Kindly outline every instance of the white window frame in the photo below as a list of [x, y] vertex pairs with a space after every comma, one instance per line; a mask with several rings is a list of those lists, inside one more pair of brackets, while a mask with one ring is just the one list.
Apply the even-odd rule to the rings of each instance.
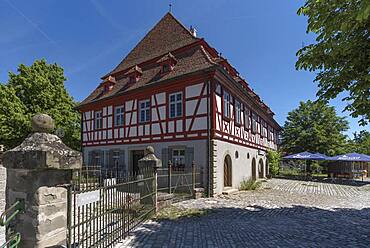
[[237, 100], [235, 100], [235, 123], [239, 125], [241, 125], [241, 102]]
[[258, 118], [256, 114], [253, 112], [252, 113], [252, 124], [251, 128], [253, 133], [256, 134], [258, 131], [257, 122], [257, 118]]
[[184, 168], [185, 166], [186, 160], [185, 153], [185, 149], [173, 149], [172, 152], [172, 158], [173, 166], [176, 167], [180, 167]]
[[[171, 118], [175, 118], [183, 116], [183, 93], [181, 92], [177, 92], [169, 95], [169, 117]], [[172, 112], [172, 108], [173, 106], [173, 111], [175, 112]], [[173, 100], [171, 99], [172, 97], [173, 99]]]
[[250, 116], [250, 112], [249, 108], [246, 107], [246, 105], [244, 105], [244, 125], [245, 129], [248, 129], [249, 131], [250, 127], [250, 119], [249, 121]]
[[229, 118], [230, 118], [230, 102], [231, 98], [230, 93], [225, 90], [224, 89], [223, 96], [223, 108], [224, 114], [223, 112], [224, 117]]
[[151, 118], [151, 103], [150, 99], [147, 99], [139, 101], [139, 122], [141, 123], [150, 122]]
[[100, 154], [95, 154], [94, 157], [94, 166], [98, 167], [102, 167], [102, 158]]
[[124, 107], [122, 104], [121, 106], [117, 106], [115, 107], [114, 118], [114, 125], [117, 126], [123, 126], [124, 124]]
[[99, 111], [95, 111], [94, 115], [95, 117], [94, 124], [94, 128], [95, 130], [102, 129], [103, 127], [103, 111], [101, 110]]

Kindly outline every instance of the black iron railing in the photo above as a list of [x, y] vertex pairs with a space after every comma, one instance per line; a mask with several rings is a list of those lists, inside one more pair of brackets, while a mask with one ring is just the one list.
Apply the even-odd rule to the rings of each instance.
[[112, 171], [103, 171], [98, 168], [88, 167], [84, 167], [84, 169], [74, 172], [73, 180], [72, 184], [68, 187], [68, 234], [67, 239], [68, 247], [110, 247], [117, 243], [124, 238], [141, 222], [149, 218], [150, 215], [155, 212], [156, 194], [156, 178], [155, 173], [152, 168], [141, 168], [137, 174], [119, 173]]

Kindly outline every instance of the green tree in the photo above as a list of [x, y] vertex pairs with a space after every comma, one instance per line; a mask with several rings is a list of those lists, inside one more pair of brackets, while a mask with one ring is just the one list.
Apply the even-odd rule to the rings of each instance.
[[370, 132], [365, 130], [363, 130], [358, 133], [356, 132], [354, 133], [354, 137], [353, 139], [349, 141], [349, 147], [347, 151], [350, 152], [354, 152], [366, 154], [370, 155]]
[[279, 174], [281, 158], [281, 154], [279, 151], [269, 150], [268, 149], [267, 156], [269, 167], [269, 171], [272, 176], [275, 176]]
[[359, 121], [360, 125], [366, 125], [370, 119], [370, 48], [369, 34], [370, 20], [370, 0], [306, 0], [305, 5], [298, 10], [298, 15], [303, 15], [308, 17], [308, 22], [307, 33], [312, 32], [316, 35], [316, 43], [307, 45], [297, 52], [298, 60], [295, 68], [318, 72], [314, 81], [318, 83], [319, 88], [317, 95], [323, 100], [335, 99], [340, 93], [345, 92], [347, 96], [341, 100], [348, 102], [345, 110], [350, 111], [352, 117], [361, 117]]
[[34, 114], [41, 113], [45, 113], [50, 115], [54, 119], [56, 127], [63, 129], [65, 134], [62, 139], [66, 144], [75, 149], [80, 149], [80, 115], [74, 108], [76, 104], [66, 90], [64, 86], [65, 79], [63, 69], [56, 64], [47, 64], [45, 60], [36, 60], [30, 67], [22, 64], [18, 67], [17, 74], [10, 72], [8, 82], [0, 87], [0, 143], [3, 143], [8, 149], [17, 145], [31, 132], [30, 123], [30, 119]]
[[323, 153], [329, 155], [334, 155], [343, 152], [346, 144], [346, 136], [342, 133], [348, 129], [348, 122], [342, 117], [337, 116], [334, 108], [321, 101], [314, 102], [310, 101], [305, 102], [301, 102], [298, 108], [288, 113], [287, 119], [284, 125], [282, 133], [282, 150], [289, 153], [295, 153], [304, 151], [317, 152]]

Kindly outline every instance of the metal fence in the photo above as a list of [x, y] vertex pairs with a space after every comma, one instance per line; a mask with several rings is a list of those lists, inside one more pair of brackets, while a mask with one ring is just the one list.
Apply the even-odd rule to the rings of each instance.
[[131, 230], [155, 212], [156, 196], [156, 172], [151, 168], [141, 168], [137, 174], [131, 174], [120, 172], [113, 170], [102, 170], [98, 167], [88, 167], [88, 166], [78, 171], [74, 172], [72, 185], [68, 187], [68, 210], [67, 223], [68, 227], [67, 242], [67, 247], [110, 247], [117, 243], [128, 235]]
[[158, 169], [158, 175], [157, 173], [158, 183], [158, 192], [162, 192], [172, 194], [175, 196], [175, 200], [180, 200], [190, 198], [194, 195], [194, 189], [201, 186], [202, 178], [203, 174], [201, 168], [197, 167], [194, 162], [193, 162], [191, 167], [178, 167], [173, 165], [170, 160], [167, 167], [162, 168]]

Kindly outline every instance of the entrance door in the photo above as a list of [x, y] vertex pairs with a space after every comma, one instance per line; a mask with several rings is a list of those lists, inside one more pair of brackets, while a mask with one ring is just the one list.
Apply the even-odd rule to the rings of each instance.
[[138, 161], [142, 158], [144, 157], [144, 151], [142, 150], [133, 150], [135, 151], [131, 151], [132, 157], [132, 171], [135, 175], [138, 174], [139, 170]]
[[261, 158], [259, 161], [258, 172], [259, 178], [264, 178], [264, 166], [263, 161]]
[[252, 179], [255, 180], [256, 180], [256, 161], [254, 157], [252, 160]]
[[224, 163], [224, 187], [231, 187], [232, 185], [232, 171], [231, 158], [228, 154], [225, 158]]

